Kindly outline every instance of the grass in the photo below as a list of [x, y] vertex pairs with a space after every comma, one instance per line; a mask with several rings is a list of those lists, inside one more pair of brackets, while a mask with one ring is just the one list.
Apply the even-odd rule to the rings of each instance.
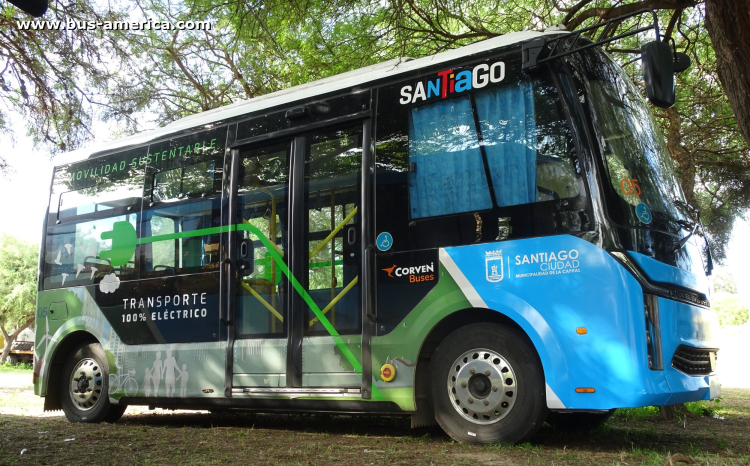
[[21, 373], [30, 372], [33, 370], [33, 365], [29, 363], [20, 363], [16, 365], [7, 362], [0, 365], [0, 372], [8, 373], [9, 372]]

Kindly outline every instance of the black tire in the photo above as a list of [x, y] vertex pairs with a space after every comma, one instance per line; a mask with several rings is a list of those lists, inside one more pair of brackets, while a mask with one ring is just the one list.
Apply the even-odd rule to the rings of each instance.
[[544, 375], [537, 354], [525, 337], [515, 330], [506, 326], [490, 323], [478, 323], [463, 327], [450, 334], [438, 347], [432, 357], [430, 368], [430, 400], [436, 420], [446, 433], [456, 440], [476, 444], [521, 442], [535, 433], [542, 425], [547, 415]]
[[111, 404], [105, 416], [104, 417], [103, 421], [109, 423], [116, 423], [123, 415], [127, 408], [127, 405], [120, 404], [116, 405]]
[[126, 406], [116, 405], [111, 404], [108, 396], [109, 380], [106, 358], [103, 348], [98, 344], [83, 344], [74, 350], [64, 365], [60, 381], [60, 399], [63, 410], [68, 420], [74, 422], [98, 423], [103, 421], [110, 422], [116, 422], [124, 413]]
[[558, 429], [570, 431], [585, 431], [594, 429], [602, 425], [615, 413], [616, 409], [611, 409], [604, 412], [594, 413], [588, 413], [576, 412], [572, 413], [558, 412], [550, 412], [547, 418], [546, 422]]

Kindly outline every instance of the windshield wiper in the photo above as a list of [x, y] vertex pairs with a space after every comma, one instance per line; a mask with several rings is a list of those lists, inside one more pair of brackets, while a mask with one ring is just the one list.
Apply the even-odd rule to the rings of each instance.
[[[674, 251], [676, 253], [683, 248], [688, 241], [695, 232], [697, 228], [700, 221], [699, 213], [698, 215], [698, 221], [693, 223], [692, 228], [689, 234], [685, 237], [680, 240], [678, 245]], [[677, 223], [682, 227], [688, 231], [690, 223], [681, 221]]]
[[713, 261], [707, 237], [705, 233], [705, 229], [701, 221], [699, 210], [686, 202], [675, 199], [673, 202], [676, 206], [683, 208], [696, 216], [695, 221], [691, 224], [690, 222], [679, 220], [676, 222], [684, 229], [691, 232], [686, 237], [679, 241], [678, 245], [674, 251], [676, 253], [682, 249], [694, 233], [700, 224], [703, 234], [703, 238], [706, 244], [707, 260], [707, 275], [711, 275], [713, 268]]

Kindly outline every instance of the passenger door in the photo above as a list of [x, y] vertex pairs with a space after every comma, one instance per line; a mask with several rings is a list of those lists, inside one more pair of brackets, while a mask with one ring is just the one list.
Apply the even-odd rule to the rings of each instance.
[[297, 133], [269, 142], [252, 143], [233, 151], [229, 221], [236, 231], [230, 234], [229, 253], [235, 255], [223, 268], [228, 294], [233, 297], [233, 312], [229, 313], [232, 386], [234, 392], [259, 393], [270, 390], [287, 391], [321, 391], [333, 387], [354, 391], [362, 386], [362, 280], [362, 169], [363, 137], [369, 124], [369, 120], [340, 127]]

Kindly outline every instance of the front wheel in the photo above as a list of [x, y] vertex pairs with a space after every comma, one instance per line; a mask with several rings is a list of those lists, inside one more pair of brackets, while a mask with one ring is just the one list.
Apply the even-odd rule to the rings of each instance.
[[453, 439], [471, 443], [516, 443], [528, 438], [540, 428], [548, 413], [545, 396], [543, 372], [536, 353], [528, 341], [514, 329], [497, 324], [479, 323], [460, 328], [448, 336], [438, 347], [432, 357], [430, 373], [431, 381], [431, 401], [437, 422]]
[[98, 344], [85, 344], [78, 347], [67, 360], [64, 366], [60, 381], [60, 392], [62, 408], [68, 420], [72, 422], [78, 422], [97, 423], [102, 421], [115, 422], [124, 412], [125, 407], [111, 404], [108, 395], [109, 380], [106, 359], [103, 348]]

